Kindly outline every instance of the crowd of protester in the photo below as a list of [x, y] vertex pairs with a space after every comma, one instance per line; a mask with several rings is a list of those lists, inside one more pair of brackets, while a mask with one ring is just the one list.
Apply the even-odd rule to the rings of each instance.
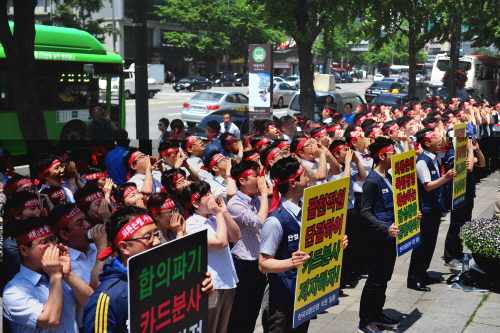
[[11, 332], [127, 332], [127, 259], [150, 248], [201, 230], [207, 230], [208, 268], [201, 285], [209, 297], [209, 333], [253, 332], [261, 307], [265, 332], [308, 332], [309, 321], [292, 329], [296, 269], [310, 258], [299, 247], [302, 200], [305, 188], [350, 176], [345, 238], [341, 244], [345, 248], [340, 289], [352, 288], [363, 273], [369, 273], [361, 298], [359, 330], [363, 332], [378, 332], [378, 326], [397, 327], [400, 321], [382, 314], [387, 284], [391, 277], [396, 257], [395, 239], [400, 231], [394, 223], [390, 156], [411, 150], [416, 151], [422, 244], [412, 251], [407, 283], [408, 288], [430, 292], [430, 285], [438, 282], [427, 274], [436, 243], [440, 220], [450, 209], [450, 183], [454, 177], [453, 125], [465, 123], [468, 138], [467, 197], [464, 205], [451, 210], [451, 221], [445, 245], [444, 264], [453, 268], [461, 265], [463, 250], [458, 234], [461, 225], [471, 218], [477, 181], [498, 168], [498, 140], [495, 136], [500, 104], [491, 106], [485, 101], [453, 102], [447, 105], [440, 99], [409, 102], [401, 110], [381, 105], [351, 111], [353, 105], [345, 104], [346, 113], [337, 113], [333, 97], [322, 109], [322, 123], [316, 123], [300, 114], [280, 117], [279, 121], [257, 120], [249, 133], [242, 134], [226, 114], [223, 123], [208, 121], [206, 129], [207, 142], [185, 133], [183, 121], [162, 119], [158, 123], [161, 134], [157, 158], [130, 147], [127, 131], [119, 129], [112, 132], [116, 148], [99, 155], [85, 147], [39, 154], [31, 165], [32, 177], [16, 174], [7, 151], [2, 151], [4, 238], [4, 274], [8, 282], [3, 291], [3, 314]]

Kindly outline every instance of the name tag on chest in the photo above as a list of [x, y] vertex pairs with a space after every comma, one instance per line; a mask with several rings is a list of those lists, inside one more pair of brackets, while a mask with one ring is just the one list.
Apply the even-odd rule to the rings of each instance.
[[295, 241], [299, 239], [299, 234], [294, 234], [292, 235], [288, 235], [288, 242], [290, 242]]
[[389, 193], [389, 190], [387, 189], [382, 189], [382, 193], [385, 194], [385, 193]]

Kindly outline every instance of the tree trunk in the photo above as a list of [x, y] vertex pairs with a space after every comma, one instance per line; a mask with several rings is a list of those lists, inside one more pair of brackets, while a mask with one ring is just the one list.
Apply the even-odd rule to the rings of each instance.
[[[458, 59], [460, 36], [459, 38], [461, 26], [461, 19], [453, 18], [453, 26], [451, 42], [450, 55], [450, 73], [454, 73], [454, 72], [458, 67]], [[452, 98], [456, 97], [456, 86], [453, 80], [453, 75], [448, 75], [447, 94], [447, 103], [450, 103]]]
[[13, 1], [14, 11], [14, 32], [12, 35], [7, 18], [7, 9], [6, 0], [0, 1], [0, 41], [4, 48], [6, 56], [6, 62], [11, 83], [13, 102], [14, 108], [17, 113], [19, 126], [24, 140], [47, 140], [47, 134], [45, 121], [38, 98], [36, 83], [34, 79], [35, 75], [34, 42], [35, 37], [34, 16], [34, 10], [37, 4], [37, 0]]
[[[409, 45], [409, 74], [408, 72], [409, 77], [408, 78], [409, 80], [408, 95], [410, 99], [416, 96], [416, 80], [415, 75], [416, 57], [417, 49], [415, 43], [410, 42]], [[410, 31], [410, 36], [414, 35]]]
[[300, 94], [299, 101], [301, 113], [310, 119], [314, 121], [314, 104], [316, 97], [313, 84], [314, 72], [314, 66], [312, 60], [312, 42], [304, 42], [295, 38], [298, 46], [300, 82]]

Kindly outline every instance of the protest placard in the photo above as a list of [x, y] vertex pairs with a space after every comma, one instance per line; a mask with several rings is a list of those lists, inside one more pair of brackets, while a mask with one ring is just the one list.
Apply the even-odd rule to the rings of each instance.
[[457, 174], [453, 181], [452, 208], [453, 209], [462, 205], [465, 203], [466, 195], [465, 196], [466, 189], [467, 167], [466, 163], [468, 150], [467, 149], [468, 139], [466, 133], [466, 123], [461, 123], [454, 126], [454, 130], [453, 145], [455, 149], [454, 163], [454, 167]]
[[345, 223], [347, 211], [350, 177], [334, 181], [305, 189], [302, 211], [302, 220], [299, 250], [309, 253], [310, 257], [302, 266], [298, 267], [296, 283], [293, 326], [295, 328], [315, 315], [334, 305], [338, 304], [338, 298], [340, 283], [341, 266], [343, 254], [341, 242], [345, 234]]
[[399, 257], [417, 246], [421, 243], [420, 232], [420, 223], [418, 217], [419, 206], [418, 199], [418, 189], [416, 167], [416, 155], [414, 150], [398, 154], [392, 156], [391, 162], [394, 203], [394, 212], [395, 224], [401, 230], [396, 240], [397, 254]]
[[144, 333], [161, 332], [201, 333], [208, 332], [208, 295], [201, 291], [201, 284], [207, 271], [207, 232], [204, 230], [199, 232], [179, 238], [165, 244], [158, 246], [132, 257], [128, 259], [129, 303], [129, 332], [134, 333], [140, 332]]

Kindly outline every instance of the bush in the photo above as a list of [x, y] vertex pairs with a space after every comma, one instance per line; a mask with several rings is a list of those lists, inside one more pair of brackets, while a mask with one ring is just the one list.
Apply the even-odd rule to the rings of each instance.
[[456, 87], [458, 90], [464, 89], [467, 81], [467, 71], [464, 69], [460, 68], [453, 71], [450, 69], [447, 70], [443, 76], [442, 81], [443, 85], [449, 88], [448, 85], [448, 77], [449, 75], [453, 75], [453, 79]]
[[473, 252], [491, 258], [500, 258], [500, 220], [496, 219], [477, 219], [465, 223], [462, 227], [460, 233], [460, 237], [462, 240], [464, 245]]

